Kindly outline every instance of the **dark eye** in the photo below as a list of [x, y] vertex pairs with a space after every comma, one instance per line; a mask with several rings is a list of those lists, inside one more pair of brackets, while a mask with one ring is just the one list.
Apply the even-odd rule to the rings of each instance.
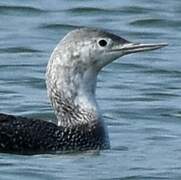
[[105, 47], [107, 45], [107, 41], [103, 39], [98, 42], [101, 47]]

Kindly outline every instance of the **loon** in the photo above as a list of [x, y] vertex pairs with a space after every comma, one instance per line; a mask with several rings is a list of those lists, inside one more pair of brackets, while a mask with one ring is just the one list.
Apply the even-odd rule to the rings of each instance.
[[28, 154], [54, 153], [61, 152], [77, 152], [91, 150], [109, 149], [110, 147], [109, 138], [105, 124], [95, 97], [97, 75], [103, 67], [122, 56], [133, 53], [158, 49], [168, 45], [164, 43], [153, 44], [133, 43], [107, 31], [94, 28], [80, 28], [70, 32], [62, 39], [54, 50], [47, 65], [46, 80], [48, 95], [55, 112], [57, 119], [57, 123], [49, 122], [44, 120], [27, 118], [19, 116], [16, 116], [0, 113], [0, 152], [5, 153]]

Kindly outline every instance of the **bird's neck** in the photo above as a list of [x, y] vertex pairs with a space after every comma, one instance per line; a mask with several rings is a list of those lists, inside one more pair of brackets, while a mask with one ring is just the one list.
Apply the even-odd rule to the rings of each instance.
[[47, 68], [47, 84], [48, 94], [56, 114], [58, 121], [58, 125], [63, 126], [73, 126], [79, 124], [85, 123], [89, 123], [93, 121], [98, 121], [101, 117], [98, 106], [96, 101], [95, 94], [97, 74], [93, 69], [83, 70], [71, 67], [66, 67], [59, 64], [58, 66], [56, 63], [56, 68], [53, 68], [53, 64], [48, 70]]

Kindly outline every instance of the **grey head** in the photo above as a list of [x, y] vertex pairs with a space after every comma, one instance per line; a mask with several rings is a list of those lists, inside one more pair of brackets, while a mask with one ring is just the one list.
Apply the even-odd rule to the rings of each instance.
[[54, 50], [50, 58], [47, 68], [47, 82], [48, 94], [53, 106], [58, 120], [58, 124], [64, 126], [69, 126], [74, 125], [78, 123], [86, 123], [90, 121], [102, 120], [101, 115], [95, 96], [95, 92], [96, 86], [97, 76], [99, 72], [102, 68], [116, 59], [122, 56], [133, 53], [158, 49], [167, 45], [166, 43], [153, 44], [133, 43], [122, 38], [116, 35], [102, 30], [90, 28], [81, 28], [70, 32], [63, 38]]

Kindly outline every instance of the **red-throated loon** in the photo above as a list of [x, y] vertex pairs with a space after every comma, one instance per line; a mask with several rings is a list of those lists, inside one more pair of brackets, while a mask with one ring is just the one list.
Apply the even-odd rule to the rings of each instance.
[[116, 59], [127, 54], [158, 49], [167, 45], [163, 43], [157, 44], [150, 44], [132, 43], [118, 36], [99, 29], [87, 28], [80, 28], [68, 33], [60, 42], [54, 50], [51, 56], [47, 67], [46, 80], [48, 94], [54, 109], [59, 124], [57, 124], [37, 119], [29, 119], [22, 117], [3, 114], [0, 114], [0, 152], [24, 154], [51, 153], [73, 151], [82, 151], [100, 149], [106, 149], [110, 147], [109, 140], [105, 125], [96, 100], [95, 95], [97, 75], [102, 68]]

